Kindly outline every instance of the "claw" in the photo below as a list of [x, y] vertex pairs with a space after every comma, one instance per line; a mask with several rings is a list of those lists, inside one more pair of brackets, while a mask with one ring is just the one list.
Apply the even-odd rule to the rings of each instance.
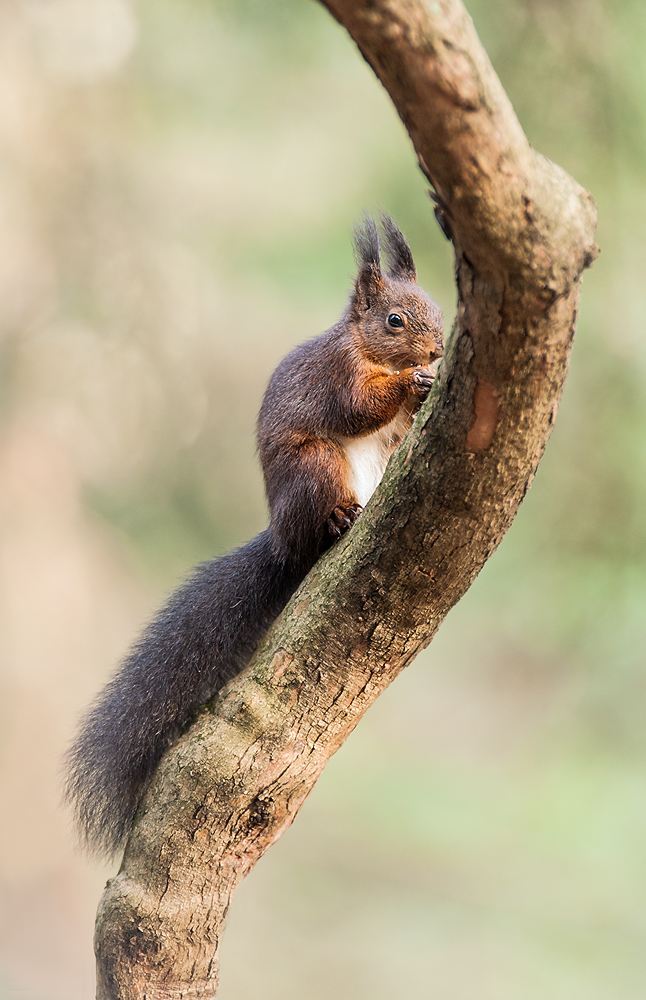
[[335, 539], [340, 538], [346, 531], [350, 529], [363, 509], [359, 504], [353, 503], [349, 504], [342, 504], [335, 507], [327, 520], [327, 526], [330, 533]]

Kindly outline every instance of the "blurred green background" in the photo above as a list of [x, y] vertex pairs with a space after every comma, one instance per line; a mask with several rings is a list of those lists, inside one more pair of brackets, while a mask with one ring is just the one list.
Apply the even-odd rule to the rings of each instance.
[[[390, 210], [410, 238], [423, 283], [452, 319], [455, 296], [450, 248], [435, 225], [423, 177], [388, 98], [339, 26], [308, 0], [40, 0], [6, 0], [0, 20], [0, 998], [87, 1000], [93, 996], [92, 923], [107, 871], [75, 854], [67, 819], [59, 805], [59, 758], [79, 715], [154, 608], [190, 567], [247, 539], [267, 523], [254, 442], [254, 422], [264, 385], [281, 355], [339, 318], [353, 275], [349, 230], [363, 210]], [[329, 766], [295, 824], [245, 882], [234, 901], [222, 955], [221, 1000], [393, 1000], [644, 1000], [646, 996], [646, 516], [646, 276], [646, 5], [638, 0], [473, 0], [469, 10], [531, 141], [592, 191], [599, 204], [601, 258], [586, 276], [572, 370], [554, 434], [534, 485], [509, 535], [432, 645], [383, 696]]]

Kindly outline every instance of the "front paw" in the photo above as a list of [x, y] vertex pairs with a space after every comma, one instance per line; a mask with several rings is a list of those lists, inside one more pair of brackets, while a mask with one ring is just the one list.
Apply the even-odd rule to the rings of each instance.
[[412, 376], [412, 384], [413, 391], [420, 399], [424, 399], [428, 396], [436, 378], [436, 374], [427, 367], [422, 367], [413, 369]]
[[326, 522], [329, 533], [334, 538], [340, 538], [355, 522], [363, 509], [358, 503], [351, 503], [349, 504], [341, 504], [335, 507]]

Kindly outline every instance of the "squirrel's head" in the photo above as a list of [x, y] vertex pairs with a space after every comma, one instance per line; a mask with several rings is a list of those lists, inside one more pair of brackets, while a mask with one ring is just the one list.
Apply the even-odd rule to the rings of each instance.
[[417, 273], [410, 248], [404, 236], [392, 218], [384, 214], [380, 219], [387, 262], [386, 272], [382, 270], [379, 237], [376, 224], [371, 217], [366, 216], [362, 225], [355, 229], [354, 240], [358, 270], [350, 305], [350, 314], [362, 342], [362, 351], [377, 363], [397, 370], [431, 363], [440, 357], [443, 351], [443, 326], [441, 309], [417, 284]]

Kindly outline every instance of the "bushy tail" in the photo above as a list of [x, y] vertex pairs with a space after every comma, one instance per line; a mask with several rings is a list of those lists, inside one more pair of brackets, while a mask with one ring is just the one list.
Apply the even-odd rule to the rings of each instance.
[[197, 707], [206, 702], [248, 662], [260, 638], [285, 605], [305, 573], [288, 568], [274, 552], [269, 528], [242, 548], [197, 568], [191, 578], [175, 593], [147, 629], [83, 721], [78, 736], [67, 755], [66, 796], [72, 805], [83, 841], [91, 853], [112, 855], [118, 851], [128, 834], [139, 803], [152, 774], [165, 750], [189, 723]]

